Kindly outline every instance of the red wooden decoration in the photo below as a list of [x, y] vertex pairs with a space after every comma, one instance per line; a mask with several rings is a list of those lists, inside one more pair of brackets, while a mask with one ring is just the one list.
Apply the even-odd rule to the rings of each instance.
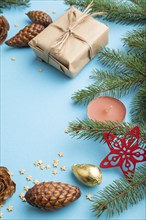
[[111, 133], [104, 133], [104, 137], [107, 144], [110, 149], [110, 152], [100, 164], [100, 167], [103, 168], [117, 167], [118, 166], [120, 167], [124, 175], [126, 176], [130, 173], [134, 173], [136, 165], [137, 162], [141, 162], [146, 161], [146, 150], [143, 150], [145, 149], [139, 147], [138, 145], [140, 137], [140, 128], [137, 126], [133, 128], [123, 137], [125, 138], [120, 138]]

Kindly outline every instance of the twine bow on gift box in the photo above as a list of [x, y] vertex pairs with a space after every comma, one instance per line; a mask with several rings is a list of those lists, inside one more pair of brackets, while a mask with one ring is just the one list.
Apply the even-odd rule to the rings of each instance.
[[92, 5], [93, 7], [93, 3], [92, 1], [84, 11], [81, 16], [77, 18], [76, 13], [73, 8], [69, 11], [68, 15], [68, 19], [69, 25], [67, 30], [63, 29], [63, 28], [52, 23], [52, 26], [57, 28], [58, 29], [63, 32], [63, 33], [60, 38], [58, 38], [57, 42], [52, 46], [51, 51], [55, 54], [61, 54], [63, 52], [63, 48], [64, 48], [69, 37], [72, 36], [77, 39], [83, 42], [88, 46], [89, 50], [89, 57], [91, 60], [94, 56], [92, 47], [88, 41], [81, 36], [77, 34], [74, 32], [75, 30], [80, 24], [85, 22], [89, 17], [89, 16], [93, 16], [92, 17], [100, 13], [92, 13], [91, 15]]

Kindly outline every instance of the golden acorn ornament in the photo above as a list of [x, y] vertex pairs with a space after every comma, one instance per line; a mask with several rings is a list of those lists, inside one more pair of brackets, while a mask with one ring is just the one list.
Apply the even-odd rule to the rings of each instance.
[[97, 166], [90, 164], [74, 164], [72, 167], [73, 174], [77, 177], [77, 179], [87, 186], [93, 187], [94, 186], [99, 185], [102, 181], [102, 174], [100, 170]]
[[78, 199], [81, 195], [80, 189], [76, 186], [59, 182], [42, 182], [42, 183], [34, 185], [33, 187], [26, 192], [25, 197], [27, 202], [31, 205], [38, 208], [45, 210], [55, 210], [61, 208], [62, 208]]
[[2, 44], [6, 38], [7, 36], [8, 31], [10, 27], [8, 22], [6, 18], [4, 16], [0, 16], [0, 44]]
[[29, 11], [26, 15], [28, 16], [33, 23], [41, 24], [46, 27], [52, 23], [52, 19], [51, 18], [46, 12], [40, 11]]
[[39, 24], [31, 24], [33, 25], [26, 26], [21, 30], [13, 37], [5, 42], [8, 46], [17, 47], [26, 47], [30, 46], [28, 44], [31, 39], [32, 39], [42, 31], [46, 28], [43, 25]]

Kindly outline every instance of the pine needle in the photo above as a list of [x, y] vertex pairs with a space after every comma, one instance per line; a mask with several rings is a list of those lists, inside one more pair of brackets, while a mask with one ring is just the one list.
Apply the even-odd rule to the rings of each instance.
[[[115, 122], [106, 122], [94, 121], [89, 119], [85, 119], [83, 120], [77, 119], [76, 121], [70, 122], [67, 130], [69, 134], [73, 137], [77, 137], [79, 140], [80, 138], [87, 139], [92, 139], [95, 141], [99, 140], [102, 141], [103, 141], [103, 136], [104, 132], [110, 132], [114, 127], [115, 129], [111, 132], [114, 134], [118, 136], [119, 134], [119, 136], [127, 134], [131, 128], [133, 128], [135, 125], [131, 123], [121, 122], [123, 123]], [[146, 128], [144, 124], [142, 125], [141, 126], [141, 135], [142, 139], [146, 140]]]
[[132, 206], [136, 204], [144, 198], [146, 194], [146, 164], [145, 164], [137, 168], [133, 178], [131, 181], [131, 177], [129, 177], [129, 181], [127, 181], [123, 178], [113, 181], [113, 183], [105, 187], [102, 191], [98, 191], [98, 193], [94, 196], [93, 201], [92, 210], [98, 218], [99, 217], [104, 213], [106, 215], [106, 219], [109, 219], [116, 214], [121, 214], [125, 209], [126, 211], [130, 204]]
[[[30, 1], [31, 0], [0, 0], [0, 9], [5, 8], [9, 8], [9, 7], [14, 5], [17, 6], [15, 5], [20, 6], [28, 6]], [[2, 13], [2, 10], [0, 10], [0, 13]]]
[[121, 74], [121, 72], [115, 72], [99, 70], [95, 70], [93, 75], [90, 77], [96, 81], [95, 83], [90, 85], [84, 89], [78, 91], [73, 94], [72, 98], [75, 102], [79, 103], [84, 102], [82, 103], [86, 104], [93, 99], [99, 96], [104, 95], [108, 95], [113, 96], [117, 98], [120, 98], [125, 95], [132, 92], [134, 90], [138, 88], [146, 79], [142, 74], [139, 78], [137, 78], [137, 74], [133, 72], [129, 74]]
[[[127, 1], [106, 0], [94, 0], [93, 12], [105, 12], [108, 14], [103, 16], [103, 19], [111, 21], [113, 21], [121, 23], [127, 23], [127, 24], [131, 23], [144, 24], [146, 20], [146, 7], [142, 7], [144, 6], [144, 3], [141, 1], [136, 1], [136, 5], [134, 1], [133, 2]], [[83, 10], [86, 8], [91, 1], [92, 0], [81, 0], [83, 1], [77, 0], [65, 0], [65, 3], [71, 6], [73, 5], [82, 9]]]

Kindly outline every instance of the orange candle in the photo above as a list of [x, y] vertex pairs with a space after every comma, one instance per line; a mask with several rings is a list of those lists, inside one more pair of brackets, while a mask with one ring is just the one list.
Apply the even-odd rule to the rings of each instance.
[[123, 103], [117, 99], [112, 97], [107, 96], [103, 96], [94, 99], [90, 102], [87, 109], [87, 113], [89, 118], [95, 121], [110, 121], [121, 122], [124, 120], [126, 113], [126, 109]]

